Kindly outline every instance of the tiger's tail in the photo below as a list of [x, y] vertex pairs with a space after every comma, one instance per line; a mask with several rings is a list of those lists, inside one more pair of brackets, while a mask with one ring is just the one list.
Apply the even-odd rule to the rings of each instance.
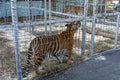
[[33, 52], [32, 53], [32, 49], [31, 46], [28, 50], [27, 60], [26, 65], [26, 71], [24, 76], [27, 77], [30, 71], [30, 64]]

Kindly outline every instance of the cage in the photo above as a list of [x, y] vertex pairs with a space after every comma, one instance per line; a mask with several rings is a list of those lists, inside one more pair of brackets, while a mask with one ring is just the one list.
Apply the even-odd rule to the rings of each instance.
[[[47, 53], [51, 54], [54, 49], [50, 48], [51, 52], [48, 52], [47, 49], [49, 45], [48, 44], [59, 46], [53, 48], [57, 48], [61, 47], [60, 44], [63, 44], [65, 47], [68, 42], [70, 42], [63, 39], [60, 40], [60, 43], [59, 42], [55, 42], [53, 38], [53, 41], [47, 41], [48, 37], [55, 36], [58, 36], [67, 30], [68, 30], [68, 28], [65, 24], [70, 24], [71, 28], [72, 26], [76, 27], [74, 21], [78, 21], [78, 19], [81, 23], [81, 27], [74, 33], [72, 37], [73, 41], [72, 46], [72, 55], [73, 63], [69, 66], [64, 59], [62, 64], [58, 63], [56, 58], [50, 58], [50, 56], [48, 56], [48, 58], [44, 60], [42, 65], [45, 67], [46, 71], [40, 75], [45, 76], [51, 74], [52, 74], [70, 67], [70, 66], [90, 58], [98, 53], [100, 53], [104, 51], [114, 49], [118, 49], [120, 48], [119, 31], [119, 12], [115, 11], [113, 7], [114, 5], [119, 3], [119, 0], [16, 0], [0, 0], [0, 11], [1, 9], [0, 16], [0, 58], [0, 69], [1, 73], [0, 76], [0, 80], [22, 80], [26, 71], [26, 65], [28, 53], [28, 49], [29, 47], [31, 42], [36, 38], [41, 39], [37, 41], [43, 40], [41, 42], [41, 48], [45, 50], [46, 50], [46, 55]], [[30, 65], [30, 70], [29, 68], [30, 73], [34, 72], [34, 65]], [[67, 53], [63, 50], [60, 50], [62, 51], [57, 51], [52, 53], [62, 53], [60, 52]], [[30, 62], [34, 64], [34, 60]], [[69, 35], [68, 33], [68, 35], [63, 37], [68, 37]], [[33, 51], [33, 55], [35, 54]], [[38, 75], [35, 77], [39, 77]], [[32, 59], [34, 59], [33, 56]], [[35, 50], [37, 49], [36, 47]]]

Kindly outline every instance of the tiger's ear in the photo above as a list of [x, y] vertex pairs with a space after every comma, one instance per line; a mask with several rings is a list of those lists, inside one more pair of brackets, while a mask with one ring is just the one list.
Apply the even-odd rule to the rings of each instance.
[[68, 27], [70, 25], [68, 24], [64, 25]]
[[66, 25], [68, 30], [69, 29], [71, 28], [70, 24], [66, 24], [65, 27]]

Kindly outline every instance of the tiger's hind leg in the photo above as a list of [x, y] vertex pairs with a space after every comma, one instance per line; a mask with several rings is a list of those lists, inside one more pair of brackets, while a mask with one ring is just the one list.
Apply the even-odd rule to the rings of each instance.
[[55, 56], [59, 63], [62, 63], [63, 62], [62, 57], [58, 56]]
[[53, 56], [55, 56], [59, 63], [63, 63], [64, 55], [66, 58], [67, 52], [67, 51], [68, 50], [64, 49], [59, 51]]
[[44, 59], [44, 57], [40, 56], [34, 56], [33, 61], [33, 70], [35, 71], [30, 72], [28, 76], [23, 79], [24, 80], [31, 80], [36, 76], [40, 74], [42, 74], [40, 73], [44, 71], [41, 65]]
[[34, 59], [34, 69], [36, 74], [39, 74], [45, 71], [43, 67], [42, 68], [42, 63], [44, 59], [44, 56], [36, 56]]

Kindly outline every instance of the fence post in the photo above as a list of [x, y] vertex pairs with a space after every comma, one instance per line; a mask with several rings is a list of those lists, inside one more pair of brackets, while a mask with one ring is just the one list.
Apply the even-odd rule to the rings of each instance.
[[81, 56], [83, 60], [85, 59], [85, 55], [86, 43], [86, 34], [87, 22], [87, 13], [88, 7], [87, 9], [88, 5], [87, 7], [88, 0], [85, 0], [84, 5], [84, 24], [82, 30], [83, 28], [82, 33], [82, 41], [81, 52]]
[[50, 33], [51, 36], [52, 31], [51, 20], [50, 22], [51, 18], [51, 0], [49, 0], [49, 21]]
[[[26, 0], [27, 4], [26, 8], [27, 7], [29, 7], [25, 9], [27, 9], [26, 22], [30, 22], [30, 7], [29, 0]], [[30, 27], [28, 26], [26, 28], [28, 33], [30, 31]]]
[[18, 23], [17, 25], [18, 20], [17, 17], [18, 19], [17, 13], [16, 0], [11, 0], [11, 6], [12, 20], [12, 24], [14, 31], [14, 37], [15, 51], [16, 64], [17, 76], [18, 80], [22, 80], [22, 74], [21, 65], [20, 52], [19, 48], [18, 35]]
[[118, 13], [117, 19], [116, 28], [115, 32], [116, 32], [114, 44], [114, 49], [118, 48], [117, 47], [118, 38], [119, 32], [119, 25], [120, 17], [120, 13]]
[[93, 2], [93, 16], [92, 25], [92, 29], [91, 40], [90, 53], [91, 58], [92, 57], [94, 52], [94, 43], [95, 33], [96, 21], [96, 7], [97, 1], [95, 0]]
[[[28, 10], [27, 8], [28, 16], [27, 17], [30, 24], [31, 24], [32, 20], [33, 21], [32, 8], [31, 9], [32, 5], [32, 0], [27, 0], [28, 5], [27, 3]], [[33, 33], [34, 31], [34, 26], [31, 26], [31, 25], [27, 27], [28, 29], [27, 30]]]
[[48, 32], [47, 29], [47, 22], [46, 24], [47, 16], [47, 10], [46, 12], [47, 8], [47, 0], [44, 0], [44, 19], [45, 25], [44, 23], [45, 29], [45, 34], [46, 36]]

